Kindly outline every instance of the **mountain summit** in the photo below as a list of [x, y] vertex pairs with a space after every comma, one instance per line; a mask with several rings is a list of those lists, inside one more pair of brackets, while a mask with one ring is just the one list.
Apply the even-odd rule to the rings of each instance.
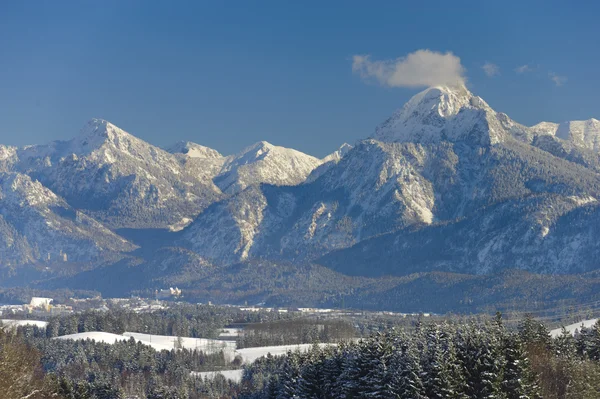
[[441, 86], [428, 88], [413, 97], [399, 110], [377, 128], [372, 136], [376, 140], [386, 142], [407, 142], [428, 143], [444, 141], [469, 141], [480, 145], [494, 144], [504, 141], [509, 134], [507, 130], [515, 123], [506, 119], [505, 115], [496, 113], [483, 99], [472, 94], [463, 84], [459, 86]]

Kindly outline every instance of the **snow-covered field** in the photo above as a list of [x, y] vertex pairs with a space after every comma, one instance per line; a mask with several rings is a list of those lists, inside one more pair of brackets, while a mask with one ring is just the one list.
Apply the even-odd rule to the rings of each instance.
[[45, 328], [49, 322], [37, 320], [21, 320], [5, 319], [1, 319], [0, 322], [1, 322], [3, 326], [7, 326], [14, 327], [29, 325], [37, 326], [41, 328]]
[[219, 371], [197, 372], [191, 374], [199, 376], [205, 378], [212, 379], [216, 377], [216, 375], [220, 374], [227, 379], [231, 380], [235, 382], [241, 382], [243, 371], [241, 368], [236, 370], [225, 370]]
[[[247, 348], [236, 350], [234, 354], [242, 356], [244, 363], [251, 363], [260, 357], [267, 356], [269, 353], [274, 356], [280, 356], [285, 354], [289, 351], [294, 351], [307, 352], [313, 345], [311, 344], [302, 344], [298, 345], [271, 346]], [[204, 378], [213, 378], [219, 374], [223, 375], [226, 379], [229, 379], [235, 382], [241, 382], [243, 372], [242, 368], [237, 370], [230, 370], [214, 371], [193, 373], [194, 375], [198, 375]], [[336, 345], [338, 344], [318, 344], [322, 348], [331, 345]]]
[[71, 334], [60, 336], [54, 339], [58, 339], [87, 340], [88, 339], [100, 342], [109, 344], [113, 344], [117, 341], [124, 341], [130, 338], [120, 335], [106, 332], [102, 332], [94, 331], [95, 332], [90, 332]]
[[[591, 319], [589, 320], [584, 320], [584, 321], [565, 326], [566, 329], [568, 333], [573, 334], [574, 334], [578, 331], [583, 327], [589, 328], [593, 326], [600, 319]], [[560, 336], [562, 333], [562, 328], [558, 328], [550, 331], [550, 335], [555, 338], [556, 337]]]
[[243, 329], [241, 328], [223, 328], [219, 334], [219, 337], [235, 337], [243, 335]]
[[[289, 351], [295, 351], [306, 352], [314, 345], [310, 344], [300, 344], [298, 345], [294, 345], [272, 346], [261, 347], [245, 348], [237, 350], [236, 353], [242, 356], [244, 363], [251, 363], [260, 357], [265, 356], [269, 353], [274, 356], [284, 355]], [[331, 345], [338, 345], [334, 344], [323, 343], [318, 345], [322, 348]]]
[[[233, 359], [236, 346], [236, 342], [234, 341], [217, 340], [201, 338], [197, 338], [181, 337], [181, 348], [201, 350], [206, 353], [216, 353], [222, 351]], [[168, 350], [175, 349], [178, 345], [178, 338], [174, 336], [153, 335], [130, 332], [125, 332], [123, 335], [127, 337], [133, 337], [137, 340], [154, 347], [157, 345]]]
[[[173, 336], [153, 335], [139, 333], [127, 332], [121, 335], [103, 332], [86, 332], [56, 337], [60, 339], [84, 340], [89, 339], [105, 343], [112, 344], [116, 341], [123, 341], [128, 340], [132, 337], [137, 341], [150, 346], [157, 350], [170, 350], [175, 349], [179, 346], [177, 342], [178, 338]], [[182, 337], [181, 342], [181, 348], [201, 350], [206, 353], [215, 353], [223, 350], [226, 356], [233, 360], [236, 345], [235, 341], [229, 341]]]

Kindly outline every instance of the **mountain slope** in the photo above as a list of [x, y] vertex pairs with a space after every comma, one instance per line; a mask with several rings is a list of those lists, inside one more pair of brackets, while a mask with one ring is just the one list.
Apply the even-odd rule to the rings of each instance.
[[416, 272], [445, 271], [474, 274], [496, 273], [502, 269], [515, 268], [537, 273], [562, 274], [575, 274], [597, 269], [598, 265], [596, 260], [600, 254], [600, 247], [596, 242], [599, 233], [600, 207], [597, 199], [585, 196], [533, 195], [525, 198], [506, 201], [482, 209], [466, 218], [457, 221], [442, 223], [415, 229], [405, 229], [364, 241], [351, 248], [328, 254], [316, 262], [346, 274], [367, 276], [406, 275]]
[[48, 264], [83, 263], [102, 263], [122, 256], [121, 253], [134, 250], [135, 246], [118, 236], [98, 222], [71, 207], [61, 198], [37, 182], [33, 181], [26, 175], [15, 173], [0, 173], [0, 266], [42, 263]]

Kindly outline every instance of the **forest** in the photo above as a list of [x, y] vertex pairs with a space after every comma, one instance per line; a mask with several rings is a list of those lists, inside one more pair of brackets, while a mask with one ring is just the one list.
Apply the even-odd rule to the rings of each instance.
[[[113, 399], [253, 398], [504, 398], [597, 398], [600, 393], [600, 324], [582, 330], [574, 336], [567, 333], [553, 339], [544, 325], [531, 317], [524, 318], [515, 329], [506, 327], [499, 313], [495, 319], [484, 321], [479, 320], [415, 321], [411, 328], [395, 327], [383, 329], [364, 338], [343, 340], [337, 345], [317, 346], [304, 353], [290, 351], [284, 356], [266, 356], [251, 364], [242, 364], [241, 359], [226, 359], [222, 353], [207, 354], [197, 350], [180, 349], [158, 351], [133, 339], [109, 344], [90, 341], [57, 340], [48, 337], [43, 329], [24, 326], [12, 331], [0, 330], [0, 390], [5, 398]], [[242, 383], [230, 381], [221, 376], [212, 379], [202, 378], [195, 371], [243, 368]], [[62, 324], [98, 326], [92, 317], [93, 311], [55, 319], [60, 331]], [[107, 314], [95, 312], [98, 319], [107, 318]], [[114, 314], [113, 326], [122, 328]], [[265, 339], [269, 335], [253, 335]]]

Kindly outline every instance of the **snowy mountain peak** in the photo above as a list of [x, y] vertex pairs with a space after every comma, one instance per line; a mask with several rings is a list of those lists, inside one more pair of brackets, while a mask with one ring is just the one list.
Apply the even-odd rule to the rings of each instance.
[[242, 151], [243, 153], [255, 151], [269, 151], [275, 148], [277, 146], [275, 146], [270, 143], [266, 141], [260, 141], [246, 148]]
[[101, 138], [105, 140], [108, 139], [113, 140], [119, 136], [129, 135], [129, 134], [115, 125], [103, 119], [93, 118], [84, 125], [80, 131], [79, 137], [83, 137], [90, 138], [96, 137]]
[[425, 90], [411, 98], [404, 108], [406, 111], [410, 111], [407, 116], [414, 112], [430, 110], [437, 113], [439, 116], [446, 117], [457, 114], [461, 108], [469, 105], [474, 97], [470, 91], [463, 85], [454, 87], [442, 86], [432, 87]]
[[347, 154], [353, 147], [353, 146], [347, 143], [343, 143], [339, 148], [339, 149], [328, 155], [322, 159], [322, 162], [325, 163], [332, 161], [337, 162]]
[[120, 148], [129, 148], [132, 142], [142, 142], [142, 141], [113, 124], [105, 120], [94, 118], [87, 122], [81, 130], [79, 135], [70, 141], [69, 150], [76, 154], [86, 154], [106, 144], [110, 144], [115, 147]]
[[220, 158], [224, 156], [218, 152], [211, 148], [204, 146], [191, 142], [183, 141], [179, 141], [170, 147], [166, 148], [166, 151], [175, 154], [183, 154], [189, 157], [194, 158]]
[[277, 185], [294, 185], [303, 182], [307, 177], [322, 161], [316, 158], [293, 149], [273, 145], [265, 141], [261, 141], [246, 148], [236, 155], [229, 156], [223, 166], [220, 175], [214, 180], [216, 185], [224, 192], [232, 194], [240, 191], [249, 186], [265, 183]]
[[600, 121], [593, 118], [582, 121], [572, 121], [561, 123], [557, 128], [556, 133], [556, 137], [565, 140], [569, 140], [578, 145], [594, 151], [600, 151]]
[[550, 135], [562, 140], [569, 142], [579, 147], [598, 152], [600, 152], [600, 121], [594, 118], [586, 120], [565, 121], [561, 123], [543, 122], [536, 124], [529, 129], [537, 135]]
[[439, 86], [429, 88], [415, 95], [399, 110], [377, 128], [372, 138], [386, 142], [418, 142], [425, 143], [429, 142], [469, 140], [481, 144], [493, 144], [504, 140], [506, 133], [503, 125], [507, 121], [501, 121], [495, 111], [481, 98], [473, 95], [463, 84], [459, 86]]

